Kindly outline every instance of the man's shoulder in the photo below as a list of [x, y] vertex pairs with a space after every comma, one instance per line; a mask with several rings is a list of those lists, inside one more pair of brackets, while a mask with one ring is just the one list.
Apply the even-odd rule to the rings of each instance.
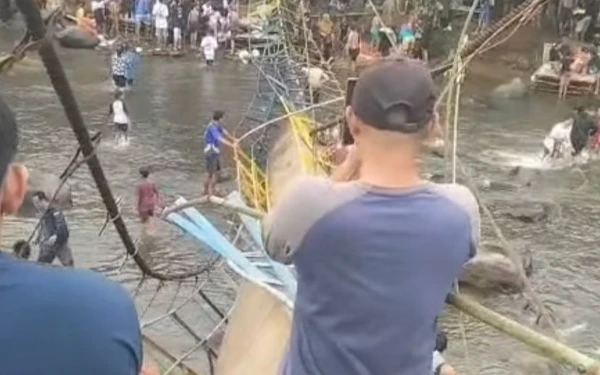
[[[134, 305], [126, 291], [117, 283], [106, 278], [102, 275], [88, 270], [59, 268], [16, 259], [4, 258], [8, 255], [2, 255], [1, 262], [5, 271], [2, 277], [6, 281], [11, 278], [16, 282], [20, 283], [22, 293], [29, 294], [24, 289], [39, 294], [56, 297], [46, 301], [54, 306], [63, 304], [84, 305], [89, 307], [93, 305], [95, 309], [105, 310], [122, 305]], [[111, 305], [105, 304], [108, 299]]]
[[[324, 198], [334, 191], [336, 184], [327, 178], [325, 177], [310, 175], [301, 175], [291, 182], [288, 194], [294, 198], [294, 200], [305, 198], [313, 199], [314, 198]], [[314, 202], [318, 204], [318, 201]]]
[[361, 196], [366, 191], [355, 182], [335, 182], [326, 177], [306, 175], [302, 175], [292, 182], [290, 187], [286, 194], [287, 200], [292, 207], [289, 209], [298, 213], [304, 212], [315, 220], [323, 216], [341, 206]]
[[470, 214], [475, 212], [479, 212], [479, 206], [476, 198], [472, 191], [467, 187], [463, 185], [454, 183], [433, 183], [429, 185], [430, 190], [448, 199]]

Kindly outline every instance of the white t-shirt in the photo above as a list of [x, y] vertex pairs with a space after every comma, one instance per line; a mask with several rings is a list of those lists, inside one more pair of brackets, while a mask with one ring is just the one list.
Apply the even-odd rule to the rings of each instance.
[[214, 60], [215, 54], [216, 49], [218, 48], [218, 44], [217, 40], [214, 36], [208, 35], [204, 37], [203, 38], [201, 42], [201, 49], [202, 47], [204, 53], [205, 59], [210, 60]]
[[155, 18], [155, 27], [159, 29], [166, 29], [168, 26], [168, 21], [169, 11], [167, 5], [162, 3], [156, 2], [153, 8], [152, 14]]
[[116, 100], [112, 103], [113, 122], [116, 124], [127, 124], [129, 123], [129, 119], [125, 111], [123, 101], [120, 99]]

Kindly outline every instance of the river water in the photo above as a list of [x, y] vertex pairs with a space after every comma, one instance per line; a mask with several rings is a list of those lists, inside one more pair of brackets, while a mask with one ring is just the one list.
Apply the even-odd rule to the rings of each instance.
[[[486, 179], [514, 184], [514, 188], [501, 191], [482, 191], [483, 199], [495, 209], [538, 202], [554, 202], [559, 212], [543, 223], [527, 224], [501, 217], [496, 220], [511, 243], [520, 248], [526, 246], [533, 252], [535, 269], [532, 281], [535, 290], [554, 311], [560, 328], [572, 330], [566, 341], [582, 350], [593, 351], [600, 347], [600, 315], [600, 282], [596, 272], [599, 259], [596, 230], [600, 215], [597, 192], [600, 187], [600, 175], [597, 163], [587, 163], [574, 172], [570, 169], [542, 171], [529, 186], [518, 187], [519, 181], [508, 173], [515, 166], [538, 168], [541, 140], [553, 123], [563, 119], [569, 111], [569, 104], [558, 104], [553, 96], [533, 97], [507, 102], [489, 102], [482, 97], [489, 87], [478, 86], [466, 91], [460, 117], [459, 154], [473, 179], [480, 182]], [[99, 151], [99, 156], [114, 194], [123, 200], [122, 211], [133, 237], [139, 236], [140, 229], [133, 212], [134, 188], [140, 166], [150, 165], [161, 191], [169, 198], [175, 196], [196, 197], [200, 195], [203, 172], [201, 138], [204, 126], [215, 109], [225, 109], [227, 123], [233, 127], [240, 121], [256, 90], [256, 75], [251, 67], [227, 61], [221, 61], [213, 72], [205, 71], [197, 61], [144, 58], [136, 88], [125, 98], [133, 119], [132, 139], [129, 146], [117, 147], [112, 140], [107, 114], [111, 96], [106, 56], [94, 51], [61, 50], [60, 54], [90, 132], [103, 131], [105, 136]], [[77, 147], [61, 107], [39, 61], [33, 55], [0, 80], [2, 95], [17, 114], [21, 133], [19, 159], [33, 169], [59, 175]], [[101, 238], [97, 234], [105, 219], [105, 211], [87, 169], [83, 168], [72, 177], [75, 207], [66, 212], [71, 231], [71, 242], [78, 266], [100, 270], [119, 280], [137, 295], [141, 311], [153, 297], [157, 284], [148, 283], [138, 292], [139, 275], [133, 263], [127, 263], [122, 271], [118, 272], [124, 250], [111, 226]], [[442, 322], [452, 335], [447, 356], [463, 374], [500, 374], [522, 370], [522, 347], [514, 341], [470, 319], [463, 318], [467, 347], [465, 351], [458, 316], [450, 313]], [[165, 257], [174, 254], [182, 255], [179, 264], [193, 262], [184, 248], [191, 251], [197, 246], [162, 225], [158, 228], [168, 234], [151, 245]], [[521, 312], [525, 302], [520, 296], [481, 296], [485, 305], [530, 325], [535, 316]], [[12, 218], [6, 220], [1, 245], [6, 249], [17, 239], [27, 236], [35, 224], [34, 219]], [[192, 345], [181, 331], [175, 331], [165, 324], [154, 329], [153, 333], [180, 353]], [[192, 282], [182, 286], [166, 285], [154, 304], [169, 310], [174, 292], [184, 299], [194, 287]], [[204, 325], [203, 332], [216, 322], [215, 317], [197, 312], [207, 310], [205, 305], [197, 304], [188, 313], [192, 326]], [[0, 51], [8, 51], [18, 36], [4, 31], [0, 37]], [[493, 239], [488, 225], [484, 225], [485, 239]], [[223, 308], [232, 299], [223, 299]]]

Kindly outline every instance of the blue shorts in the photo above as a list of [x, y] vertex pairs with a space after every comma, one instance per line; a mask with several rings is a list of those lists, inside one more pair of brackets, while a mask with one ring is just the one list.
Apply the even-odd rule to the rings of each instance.
[[138, 25], [142, 23], [150, 23], [151, 19], [150, 15], [146, 14], [135, 14], [135, 21], [136, 25]]
[[207, 152], [209, 153], [205, 153], [206, 171], [207, 171], [209, 175], [213, 175], [221, 171], [220, 158], [220, 154], [215, 152]]

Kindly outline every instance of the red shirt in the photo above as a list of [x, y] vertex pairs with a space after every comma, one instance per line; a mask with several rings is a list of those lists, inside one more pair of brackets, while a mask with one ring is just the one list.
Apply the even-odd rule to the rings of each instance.
[[152, 181], [148, 180], [144, 180], [137, 185], [138, 211], [144, 212], [146, 211], [153, 210], [156, 206], [158, 202], [158, 192], [156, 186]]

